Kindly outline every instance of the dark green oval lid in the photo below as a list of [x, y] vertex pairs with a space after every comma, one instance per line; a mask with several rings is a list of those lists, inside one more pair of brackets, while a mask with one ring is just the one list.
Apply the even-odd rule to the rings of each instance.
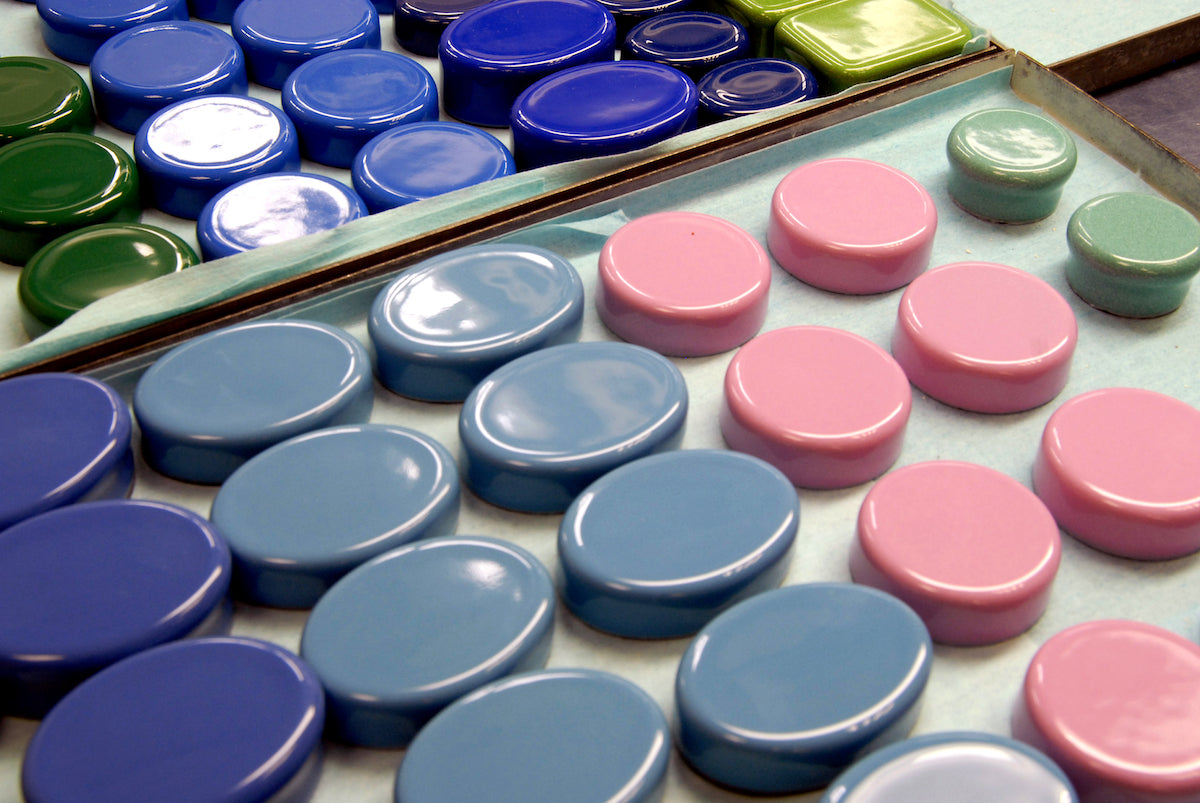
[[0, 149], [0, 260], [21, 266], [40, 248], [65, 233], [96, 223], [135, 220], [141, 215], [137, 171], [132, 157], [112, 142], [91, 135], [74, 133], [48, 133], [22, 139]]
[[32, 56], [0, 56], [0, 146], [37, 134], [53, 132], [91, 133], [95, 120], [90, 91], [84, 79], [72, 68], [58, 61]]
[[194, 265], [200, 261], [192, 247], [177, 235], [158, 227], [137, 223], [110, 223], [91, 226], [65, 235], [49, 243], [30, 258], [23, 269], [18, 282], [19, 297], [25, 311], [36, 320], [25, 323], [30, 335], [35, 336], [46, 328], [55, 326], [86, 305], [115, 292]]

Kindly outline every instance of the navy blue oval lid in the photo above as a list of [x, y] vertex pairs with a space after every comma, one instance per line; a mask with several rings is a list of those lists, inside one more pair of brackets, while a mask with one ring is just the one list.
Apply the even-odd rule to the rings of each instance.
[[521, 169], [574, 159], [633, 151], [695, 127], [699, 94], [693, 81], [675, 68], [647, 61], [621, 61], [574, 66], [542, 79], [521, 93], [513, 107], [511, 122], [515, 155]]
[[721, 64], [750, 55], [749, 33], [742, 24], [725, 15], [701, 11], [676, 11], [656, 15], [640, 23], [629, 32], [621, 46], [622, 59], [641, 59], [670, 65], [681, 70], [697, 81], [708, 71]]
[[12, 688], [15, 702], [26, 712], [34, 712], [43, 698], [53, 698], [99, 668], [144, 649], [198, 632], [219, 632], [227, 621], [223, 605], [231, 578], [229, 549], [208, 520], [171, 504], [142, 500], [110, 500], [73, 505], [34, 516], [0, 534], [0, 674], [0, 685]]
[[94, 803], [165, 800], [181, 803], [259, 803], [280, 792], [315, 785], [317, 752], [324, 720], [324, 698], [318, 679], [303, 660], [281, 647], [261, 640], [237, 637], [191, 639], [153, 648], [113, 665], [81, 684], [52, 710], [35, 733], [25, 753], [22, 769], [23, 790], [29, 803], [55, 803], [85, 799]]
[[976, 800], [985, 803], [996, 801], [1019, 801], [1023, 803], [1076, 803], [1079, 799], [1068, 777], [1045, 755], [1027, 744], [1008, 738], [982, 732], [946, 731], [915, 736], [869, 753], [836, 779], [824, 792], [819, 803], [885, 803], [918, 799], [926, 803], [959, 803], [964, 800]]
[[128, 406], [112, 387], [95, 379], [64, 373], [45, 373], [12, 378], [0, 382], [0, 466], [0, 530], [37, 513], [79, 501], [120, 497], [128, 493], [133, 481], [133, 457], [130, 446], [132, 420]]
[[561, 512], [592, 482], [611, 469], [638, 458], [674, 447], [682, 437], [688, 408], [688, 392], [683, 376], [673, 363], [650, 349], [622, 342], [582, 342], [547, 347], [522, 356], [500, 367], [474, 388], [460, 411], [459, 424], [467, 483], [478, 495], [498, 506], [531, 512]]
[[585, 800], [645, 803], [658, 799], [669, 761], [671, 743], [666, 720], [660, 708], [646, 692], [618, 675], [587, 669], [557, 669], [519, 674], [490, 684], [447, 707], [417, 735], [400, 765], [395, 788], [396, 803], [457, 803], [486, 800], [490, 803], [527, 803], [534, 800]]
[[698, 82], [700, 109], [711, 117], [721, 119], [752, 113], [817, 97], [818, 87], [813, 73], [803, 66], [783, 59], [767, 58], [752, 58], [733, 61], [713, 69]]
[[376, 348], [378, 374], [383, 385], [405, 396], [434, 401], [463, 401], [476, 384], [505, 362], [535, 349], [576, 340], [581, 329], [585, 300], [582, 279], [570, 262], [545, 249], [516, 243], [499, 243], [458, 248], [407, 270], [381, 290], [374, 301], [368, 321], [368, 332]]
[[572, 64], [582, 51], [590, 51], [615, 42], [615, 23], [607, 11], [594, 0], [494, 0], [462, 14], [449, 26], [439, 49], [440, 58], [465, 61], [486, 68], [539, 73], [547, 69]]
[[593, 626], [625, 637], [663, 638], [692, 634], [724, 609], [749, 596], [777, 586], [785, 575], [800, 516], [798, 495], [788, 478], [766, 462], [735, 451], [702, 449], [671, 451], [649, 456], [618, 467], [590, 485], [571, 505], [559, 526], [558, 553], [563, 572], [562, 598], [574, 613]]
[[490, 0], [396, 0], [394, 7], [394, 35], [398, 44], [406, 50], [420, 56], [436, 57], [441, 36], [448, 25], [464, 13]]

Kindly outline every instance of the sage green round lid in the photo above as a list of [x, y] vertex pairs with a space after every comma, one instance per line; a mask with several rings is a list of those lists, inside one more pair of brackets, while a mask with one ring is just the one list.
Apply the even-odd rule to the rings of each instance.
[[1040, 114], [1017, 108], [992, 108], [973, 112], [963, 118], [952, 128], [945, 147], [950, 165], [949, 191], [956, 203], [970, 213], [983, 219], [1015, 223], [1030, 222], [1048, 217], [1056, 209], [1064, 185], [1077, 165], [1077, 147], [1070, 133], [1055, 121]]
[[140, 223], [109, 223], [91, 226], [65, 235], [53, 241], [34, 254], [25, 265], [18, 282], [19, 298], [26, 311], [47, 327], [55, 326], [80, 309], [101, 298], [131, 286], [184, 269], [200, 261], [192, 246], [168, 230]]
[[1159, 196], [1133, 192], [1103, 194], [1083, 204], [1073, 214], [1068, 225], [1067, 237], [1071, 258], [1067, 264], [1067, 278], [1073, 290], [1093, 307], [1127, 317], [1153, 317], [1171, 312], [1183, 302], [1193, 277], [1200, 271], [1200, 222], [1187, 210]]
[[21, 266], [41, 247], [69, 231], [103, 222], [136, 220], [141, 214], [137, 172], [133, 159], [115, 143], [92, 135], [75, 133], [48, 133], [22, 139], [0, 149], [0, 260]]
[[51, 59], [29, 56], [0, 56], [0, 146], [40, 133], [64, 132], [91, 133], [95, 120], [90, 92], [84, 79], [71, 67]]

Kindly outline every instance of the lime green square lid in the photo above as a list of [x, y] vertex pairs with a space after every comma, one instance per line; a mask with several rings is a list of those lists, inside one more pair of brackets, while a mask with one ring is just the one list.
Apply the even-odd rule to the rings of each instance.
[[775, 29], [775, 47], [783, 57], [808, 65], [817, 75], [823, 94], [836, 93], [857, 84], [884, 79], [915, 67], [959, 54], [972, 38], [971, 30], [965, 21], [932, 0], [830, 0], [811, 5], [780, 20]]
[[746, 27], [751, 39], [751, 51], [756, 56], [762, 57], [771, 56], [774, 51], [774, 28], [781, 19], [809, 6], [824, 3], [828, 0], [716, 0], [715, 5], [718, 12], [734, 19]]

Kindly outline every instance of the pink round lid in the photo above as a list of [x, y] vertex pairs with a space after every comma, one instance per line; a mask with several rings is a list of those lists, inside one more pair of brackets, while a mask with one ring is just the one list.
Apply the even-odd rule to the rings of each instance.
[[1195, 727], [1200, 711], [1200, 647], [1169, 631], [1147, 624], [1117, 619], [1082, 623], [1056, 634], [1042, 646], [1031, 661], [1013, 714], [1013, 736], [1042, 750], [1067, 773], [1084, 803], [1135, 801], [1139, 803], [1193, 803], [1200, 798], [1200, 728]]
[[899, 169], [864, 159], [836, 158], [811, 162], [790, 172], [778, 185], [773, 196], [768, 225], [768, 246], [773, 256], [789, 273], [814, 286], [841, 293], [866, 294], [890, 291], [909, 283], [927, 267], [937, 225], [937, 211], [932, 199], [922, 185]]
[[736, 352], [726, 371], [720, 425], [725, 440], [731, 448], [756, 456], [779, 468], [796, 486], [821, 489], [848, 487], [865, 482], [885, 472], [899, 456], [912, 402], [910, 384], [890, 354], [866, 339], [844, 330], [814, 326], [793, 326], [758, 335]]
[[1030, 628], [1044, 612], [1061, 556], [1060, 532], [1053, 518], [1035, 494], [1011, 477], [985, 466], [955, 461], [931, 461], [896, 469], [879, 480], [867, 494], [860, 509], [850, 563], [853, 580], [887, 591], [905, 602], [922, 618], [935, 642], [964, 645], [990, 644], [1010, 638]]
[[1065, 299], [1045, 281], [1015, 268], [994, 263], [968, 262], [940, 266], [921, 275], [908, 286], [901, 299], [891, 349], [912, 383], [932, 397], [952, 406], [983, 413], [1008, 413], [1031, 409], [1051, 400], [1065, 387], [1077, 339], [1076, 316]]
[[1174, 558], [1200, 550], [1200, 411], [1173, 397], [1144, 389], [1108, 388], [1082, 394], [1065, 402], [1047, 421], [1033, 469], [1033, 487], [1065, 531], [1095, 548], [1124, 557], [1153, 560]]
[[620, 338], [671, 356], [703, 356], [723, 352], [742, 344], [757, 333], [765, 319], [770, 281], [770, 262], [764, 247], [746, 231], [724, 219], [693, 212], [662, 212], [641, 217], [623, 226], [606, 241], [600, 256], [596, 305], [602, 321]]

